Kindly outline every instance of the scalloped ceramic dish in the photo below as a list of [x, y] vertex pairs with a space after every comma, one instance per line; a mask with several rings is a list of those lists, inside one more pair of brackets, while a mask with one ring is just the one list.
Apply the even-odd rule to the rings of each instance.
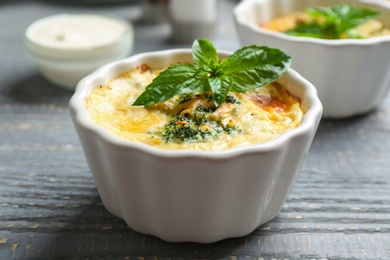
[[389, 29], [390, 25], [390, 5], [384, 1], [323, 0], [250, 0], [239, 3], [234, 10], [234, 15], [238, 34], [242, 45], [248, 45], [252, 44], [273, 46], [282, 50], [292, 57], [292, 68], [297, 71], [317, 88], [319, 96], [324, 108], [323, 116], [331, 118], [342, 118], [369, 112], [379, 105], [390, 89], [390, 36], [384, 36], [368, 39], [356, 40], [352, 39], [338, 40], [328, 40], [289, 36], [282, 33], [264, 30], [258, 26], [277, 16], [288, 14], [294, 11], [303, 11], [306, 7], [325, 6], [344, 3], [354, 3], [381, 11], [383, 15], [379, 18]]
[[[317, 96], [316, 89], [296, 72], [290, 69], [278, 82], [284, 86], [294, 95], [300, 98], [307, 111], [300, 126], [279, 136], [275, 139], [266, 143], [216, 152], [181, 150], [163, 150], [140, 143], [123, 140], [91, 122], [85, 106], [85, 99], [92, 89], [96, 88], [129, 69], [145, 63], [154, 69], [163, 68], [178, 62], [192, 61], [191, 50], [170, 50], [140, 54], [106, 65], [85, 78], [78, 84], [70, 103], [70, 113], [90, 169], [105, 207], [114, 215], [123, 219], [133, 229], [139, 232], [154, 235], [167, 241], [178, 242], [186, 241], [208, 243], [231, 237], [243, 236], [251, 232], [264, 223], [275, 217], [281, 209], [299, 173], [314, 136], [322, 114], [322, 106]], [[222, 58], [231, 54], [227, 52], [218, 52]]]

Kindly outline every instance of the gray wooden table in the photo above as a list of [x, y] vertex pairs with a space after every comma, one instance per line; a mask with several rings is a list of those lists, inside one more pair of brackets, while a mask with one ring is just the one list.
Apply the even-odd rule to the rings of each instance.
[[[65, 11], [95, 10], [112, 12], [132, 21], [136, 28], [134, 53], [188, 46], [169, 42], [170, 29], [168, 25], [143, 24], [138, 22], [143, 13], [134, 1], [116, 1], [111, 6], [102, 1], [85, 0], [75, 3], [60, 4], [50, 1], [0, 1], [0, 259], [215, 259], [390, 259], [390, 101], [389, 97], [374, 111], [366, 115], [342, 120], [323, 120], [321, 124], [299, 178], [281, 213], [274, 219], [245, 237], [229, 239], [211, 244], [179, 243], [168, 243], [154, 237], [137, 233], [126, 226], [124, 222], [108, 213], [102, 204], [87, 166], [69, 115], [67, 105], [72, 92], [54, 86], [41, 77], [36, 68], [26, 57], [22, 43], [23, 32], [30, 23], [43, 16]], [[220, 0], [218, 33], [213, 41], [218, 49], [235, 50], [239, 45], [231, 15], [235, 1]]]

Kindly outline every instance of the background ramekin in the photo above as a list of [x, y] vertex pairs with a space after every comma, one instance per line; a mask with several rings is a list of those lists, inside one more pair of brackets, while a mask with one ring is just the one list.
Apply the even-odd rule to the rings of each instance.
[[[110, 62], [127, 57], [131, 52], [133, 45], [134, 31], [131, 23], [117, 16], [111, 14], [95, 12], [91, 13], [64, 13], [53, 15], [39, 19], [30, 25], [26, 30], [24, 37], [24, 43], [27, 54], [35, 63], [42, 74], [47, 80], [57, 85], [70, 89], [74, 89], [78, 82], [83, 78], [101, 66]], [[30, 36], [32, 30], [40, 23], [66, 15], [84, 15], [82, 14], [95, 15], [112, 18], [124, 24], [126, 29], [122, 36], [114, 40], [103, 45], [66, 49], [46, 46], [36, 42]]]
[[273, 46], [282, 50], [292, 57], [292, 67], [317, 88], [319, 96], [324, 108], [323, 117], [340, 118], [366, 113], [378, 106], [390, 89], [390, 36], [383, 36], [369, 39], [357, 40], [350, 39], [342, 40], [327, 40], [289, 36], [282, 33], [274, 32], [262, 29], [258, 26], [276, 16], [288, 14], [294, 11], [303, 11], [306, 7], [325, 6], [344, 3], [352, 3], [382, 11], [383, 15], [379, 18], [386, 26], [390, 28], [390, 5], [386, 1], [376, 0], [359, 1], [353, 0], [249, 0], [240, 2], [234, 9], [234, 15], [237, 31], [242, 45], [248, 45], [252, 44]]
[[[275, 139], [266, 143], [216, 152], [180, 150], [163, 150], [140, 143], [122, 140], [101, 127], [91, 123], [89, 115], [85, 107], [85, 99], [93, 88], [97, 88], [126, 70], [145, 63], [152, 68], [164, 68], [177, 62], [192, 61], [191, 50], [178, 49], [140, 54], [106, 65], [85, 78], [78, 84], [75, 92], [70, 101], [70, 113], [90, 169], [105, 207], [113, 214], [123, 219], [134, 230], [159, 237], [167, 241], [178, 242], [186, 241], [208, 243], [231, 237], [243, 236], [251, 232], [259, 226], [275, 217], [280, 210], [293, 185], [307, 154], [321, 117], [322, 107], [314, 86], [291, 69], [278, 81], [287, 87], [290, 92], [300, 98], [307, 111], [300, 126], [279, 136]], [[220, 51], [219, 55], [226, 58], [230, 53]]]

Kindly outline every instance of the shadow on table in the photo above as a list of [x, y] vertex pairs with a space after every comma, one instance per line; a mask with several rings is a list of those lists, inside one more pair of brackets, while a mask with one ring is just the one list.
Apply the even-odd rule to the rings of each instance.
[[58, 259], [69, 258], [73, 259], [84, 258], [108, 258], [119, 257], [122, 259], [128, 259], [125, 257], [138, 257], [142, 256], [155, 257], [159, 259], [172, 257], [188, 259], [213, 258], [223, 258], [231, 255], [248, 253], [248, 242], [249, 236], [229, 239], [209, 244], [187, 243], [174, 243], [166, 242], [156, 237], [142, 234], [132, 230], [120, 219], [112, 215], [106, 210], [98, 196], [96, 196], [88, 202], [89, 206], [83, 206], [83, 210], [78, 213], [77, 217], [70, 220], [68, 224], [62, 228], [58, 229], [53, 235], [47, 234], [44, 244], [36, 250], [30, 249], [31, 256], [38, 257], [44, 259]]
[[46, 104], [67, 105], [74, 91], [59, 87], [51, 83], [41, 76], [41, 75], [37, 73], [28, 76], [19, 80], [8, 86], [5, 86], [3, 92], [3, 97], [4, 97], [13, 103], [38, 104]]
[[370, 128], [370, 124], [371, 125], [376, 123], [371, 119], [376, 116], [380, 109], [376, 108], [366, 113], [359, 115], [348, 117], [347, 118], [333, 119], [326, 118], [322, 119], [320, 123], [316, 134], [316, 138], [326, 138], [331, 135], [334, 136], [344, 136], [347, 134], [356, 134], [358, 129], [366, 128]]

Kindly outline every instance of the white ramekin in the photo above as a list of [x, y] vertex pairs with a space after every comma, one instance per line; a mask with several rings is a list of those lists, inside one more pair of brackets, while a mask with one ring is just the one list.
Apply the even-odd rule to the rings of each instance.
[[[133, 230], [156, 236], [167, 241], [178, 242], [186, 241], [208, 243], [231, 237], [243, 236], [249, 233], [278, 214], [292, 187], [307, 154], [321, 117], [322, 109], [315, 87], [294, 71], [290, 69], [278, 82], [283, 85], [294, 95], [300, 98], [307, 111], [300, 126], [279, 136], [275, 139], [266, 143], [216, 152], [181, 150], [163, 150], [140, 143], [122, 140], [105, 129], [92, 123], [85, 107], [85, 100], [91, 90], [99, 87], [118, 75], [132, 68], [145, 63], [152, 68], [163, 68], [178, 62], [192, 62], [191, 50], [180, 49], [140, 54], [106, 65], [85, 78], [78, 84], [75, 92], [70, 101], [70, 113], [90, 169], [105, 207], [114, 215], [123, 219]], [[230, 53], [220, 51], [220, 57], [227, 57]]]
[[292, 57], [292, 67], [317, 88], [319, 96], [324, 108], [323, 117], [336, 118], [342, 118], [369, 112], [379, 105], [390, 89], [390, 36], [384, 36], [368, 39], [356, 40], [352, 39], [340, 40], [328, 40], [291, 36], [281, 33], [264, 30], [258, 26], [277, 16], [288, 14], [294, 11], [301, 11], [308, 7], [323, 6], [330, 6], [343, 3], [352, 3], [382, 11], [383, 15], [379, 18], [386, 26], [390, 28], [390, 4], [385, 1], [375, 0], [358, 1], [354, 0], [249, 0], [240, 2], [234, 9], [234, 15], [237, 31], [242, 45], [248, 45], [252, 44], [273, 46], [282, 50]]
[[[42, 18], [29, 25], [25, 32], [24, 39], [24, 43], [27, 54], [36, 64], [43, 76], [51, 82], [57, 85], [70, 89], [74, 89], [78, 82], [83, 78], [101, 66], [109, 62], [127, 57], [131, 52], [133, 45], [133, 28], [130, 22], [111, 14], [101, 13], [62, 13]], [[89, 46], [84, 46], [77, 48], [66, 48], [46, 45], [32, 37], [34, 30], [44, 23], [49, 23], [56, 19], [60, 19], [65, 16], [72, 17], [85, 14], [113, 19], [119, 23], [123, 24], [125, 29], [122, 35], [100, 45], [97, 45], [93, 43]]]

